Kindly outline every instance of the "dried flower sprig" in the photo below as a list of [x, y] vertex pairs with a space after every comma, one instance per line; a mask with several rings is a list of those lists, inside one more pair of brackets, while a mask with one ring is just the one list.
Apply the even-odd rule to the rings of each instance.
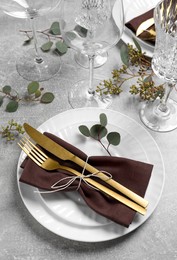
[[[107, 125], [107, 118], [106, 114], [102, 113], [101, 113], [99, 117], [100, 119], [100, 124], [94, 124], [90, 129], [85, 125], [80, 125], [79, 128], [80, 133], [84, 135], [86, 137], [90, 137], [95, 140], [98, 141], [107, 152], [111, 157], [111, 154], [109, 150], [110, 145], [114, 145], [115, 146], [119, 145], [121, 138], [120, 134], [117, 132], [109, 132], [108, 134], [108, 131], [106, 127]], [[108, 143], [107, 148], [102, 141], [102, 137], [103, 138], [106, 137]]]
[[0, 133], [1, 137], [6, 139], [7, 142], [11, 142], [15, 140], [19, 135], [23, 135], [25, 131], [24, 130], [22, 125], [20, 124], [19, 124], [12, 119], [13, 120], [10, 120], [6, 126], [1, 126], [2, 131], [1, 129]]
[[123, 63], [122, 67], [118, 69], [114, 69], [112, 72], [112, 78], [107, 80], [102, 81], [97, 87], [96, 91], [101, 95], [105, 94], [118, 95], [123, 91], [123, 87], [124, 83], [125, 83], [131, 79], [137, 79], [136, 85], [132, 84], [129, 91], [131, 95], [139, 95], [141, 100], [149, 100], [153, 101], [157, 98], [163, 99], [162, 98], [164, 95], [164, 84], [156, 85], [154, 79], [154, 73], [151, 68], [151, 58], [147, 57], [145, 53], [143, 53], [141, 48], [138, 42], [133, 38], [134, 43], [135, 47], [130, 44], [122, 44], [120, 52], [121, 58]]

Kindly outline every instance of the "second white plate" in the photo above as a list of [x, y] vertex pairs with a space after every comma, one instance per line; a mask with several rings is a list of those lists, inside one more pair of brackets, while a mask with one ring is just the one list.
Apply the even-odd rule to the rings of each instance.
[[[155, 7], [159, 0], [147, 0], [149, 1], [141, 0], [133, 0], [135, 1], [127, 0], [123, 0], [124, 7], [125, 23], [129, 22], [129, 21], [138, 16], [142, 14]], [[153, 53], [154, 49], [154, 46], [138, 38], [138, 40], [144, 52], [146, 52], [147, 55], [151, 57]], [[121, 37], [124, 42], [127, 43], [133, 44], [132, 37], [135, 37], [135, 35], [132, 31], [125, 27], [124, 33], [123, 33], [122, 37]], [[115, 4], [113, 8], [113, 17], [116, 16], [116, 10], [118, 7], [118, 6], [115, 1]]]

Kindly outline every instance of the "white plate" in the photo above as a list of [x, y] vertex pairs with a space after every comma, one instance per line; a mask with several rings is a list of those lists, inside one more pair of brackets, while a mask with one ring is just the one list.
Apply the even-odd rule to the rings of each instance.
[[[129, 0], [123, 0], [124, 8], [125, 19], [125, 23], [129, 22], [129, 21], [138, 16], [142, 14], [155, 7], [159, 0], [147, 0], [149, 1], [141, 0], [133, 0], [135, 1]], [[154, 46], [138, 38], [138, 39], [143, 50], [148, 56], [152, 56], [152, 54], [154, 50]], [[124, 42], [127, 43], [133, 44], [132, 37], [135, 37], [135, 34], [130, 30], [129, 30], [126, 26], [123, 34], [122, 37], [121, 37]], [[118, 8], [118, 4], [116, 1], [115, 4], [113, 8], [113, 17], [117, 16], [116, 15], [116, 9]]]
[[[19, 191], [25, 205], [33, 217], [47, 229], [59, 235], [73, 240], [89, 242], [97, 242], [109, 240], [120, 237], [134, 230], [146, 221], [154, 211], [160, 199], [164, 183], [164, 167], [162, 157], [158, 147], [154, 140], [144, 127], [125, 115], [115, 111], [96, 108], [81, 109], [69, 110], [55, 116], [48, 120], [39, 127], [40, 132], [48, 131], [60, 137], [78, 147], [89, 155], [106, 155], [106, 152], [101, 147], [99, 143], [83, 136], [79, 133], [78, 126], [82, 124], [89, 126], [99, 122], [99, 117], [100, 113], [106, 113], [108, 120], [108, 131], [118, 131], [121, 135], [121, 142], [119, 146], [111, 147], [110, 151], [116, 156], [120, 156], [150, 163], [154, 165], [151, 179], [145, 196], [149, 203], [147, 214], [143, 216], [137, 213], [130, 227], [126, 228], [112, 222], [96, 213], [87, 206], [77, 192], [67, 193], [40, 194], [34, 192], [37, 188], [18, 182]], [[20, 165], [26, 155], [22, 152], [19, 159], [17, 171], [17, 178], [18, 180], [22, 172]]]

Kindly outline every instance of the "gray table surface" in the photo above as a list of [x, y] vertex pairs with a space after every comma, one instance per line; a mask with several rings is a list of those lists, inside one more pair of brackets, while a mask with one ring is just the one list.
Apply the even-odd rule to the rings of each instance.
[[[81, 259], [98, 259], [102, 260], [107, 259], [136, 260], [177, 259], [177, 161], [176, 157], [177, 145], [177, 130], [167, 133], [158, 133], [148, 130], [159, 146], [164, 161], [166, 178], [163, 193], [160, 201], [156, 209], [149, 219], [139, 228], [133, 232], [123, 237], [106, 242], [92, 243], [88, 243], [73, 241], [59, 236], [47, 230], [32, 217], [24, 205], [19, 194], [17, 186], [16, 169], [19, 156], [21, 152], [16, 142], [8, 145], [0, 138], [0, 259], [5, 260], [20, 260], [24, 259], [28, 260]], [[37, 127], [51, 117], [65, 110], [71, 109], [67, 97], [67, 92], [70, 88], [72, 83], [78, 79], [88, 74], [88, 70], [82, 68], [76, 64], [73, 57], [75, 51], [69, 50], [69, 52], [61, 58], [62, 64], [61, 70], [54, 78], [40, 84], [47, 90], [52, 91], [55, 95], [55, 99], [52, 103], [47, 105], [41, 104], [21, 105], [16, 113], [8, 113], [4, 111], [4, 107], [0, 107], [0, 125], [6, 125], [9, 120], [13, 118], [20, 123], [27, 122]], [[28, 82], [19, 76], [16, 70], [15, 63], [22, 50], [29, 47], [22, 46], [24, 37], [18, 30], [28, 28], [28, 23], [24, 20], [14, 18], [4, 15], [1, 11], [0, 16], [0, 77], [1, 85], [10, 84], [21, 93], [25, 93]], [[127, 83], [125, 90], [119, 97], [115, 98], [110, 108], [114, 110], [119, 111], [133, 118], [141, 124], [138, 113], [140, 105], [140, 101], [128, 94], [128, 87], [131, 83]], [[95, 75], [107, 78], [111, 76], [111, 69], [120, 67], [119, 44], [109, 51], [109, 59], [105, 65], [95, 70]], [[40, 18], [38, 22], [38, 26], [43, 29], [47, 28], [51, 22], [56, 20], [58, 14], [56, 9], [55, 12], [44, 18]], [[42, 42], [43, 37], [39, 37]]]

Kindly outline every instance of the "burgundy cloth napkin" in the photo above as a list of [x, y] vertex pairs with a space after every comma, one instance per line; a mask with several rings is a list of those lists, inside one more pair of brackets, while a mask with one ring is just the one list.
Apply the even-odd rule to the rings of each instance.
[[[87, 162], [92, 165], [99, 170], [103, 170], [108, 172], [112, 174], [113, 179], [119, 182], [123, 185], [130, 189], [141, 196], [144, 197], [151, 175], [153, 165], [125, 158], [105, 156], [91, 156]], [[82, 181], [80, 187], [78, 191], [85, 201], [87, 205], [99, 214], [123, 226], [128, 227], [132, 222], [136, 212], [123, 204], [114, 199], [113, 199], [89, 186]], [[31, 159], [27, 158], [22, 164], [23, 171], [19, 181], [45, 190], [51, 190], [51, 186], [59, 180], [67, 176], [74, 176], [69, 173], [63, 170], [57, 170], [50, 172], [44, 170], [35, 164]], [[57, 137], [49, 133], [43, 133], [47, 136], [70, 151], [84, 160], [87, 160], [87, 155], [72, 145]], [[68, 187], [65, 191], [74, 191], [77, 189], [79, 180], [75, 180], [73, 184]], [[81, 171], [74, 163], [67, 161], [65, 162], [53, 157], [61, 163], [66, 164], [72, 167]], [[106, 184], [97, 178], [95, 180], [101, 182]], [[51, 158], [53, 156], [50, 154]]]
[[[136, 34], [136, 32], [141, 23], [153, 17], [153, 13], [154, 9], [152, 9], [138, 16], [126, 23], [126, 27], [127, 27]], [[141, 38], [142, 40], [146, 40], [153, 41], [154, 43], [155, 38], [151, 36], [148, 32], [144, 32], [137, 37]], [[154, 25], [149, 28], [150, 29], [151, 29], [155, 30], [155, 26]]]

